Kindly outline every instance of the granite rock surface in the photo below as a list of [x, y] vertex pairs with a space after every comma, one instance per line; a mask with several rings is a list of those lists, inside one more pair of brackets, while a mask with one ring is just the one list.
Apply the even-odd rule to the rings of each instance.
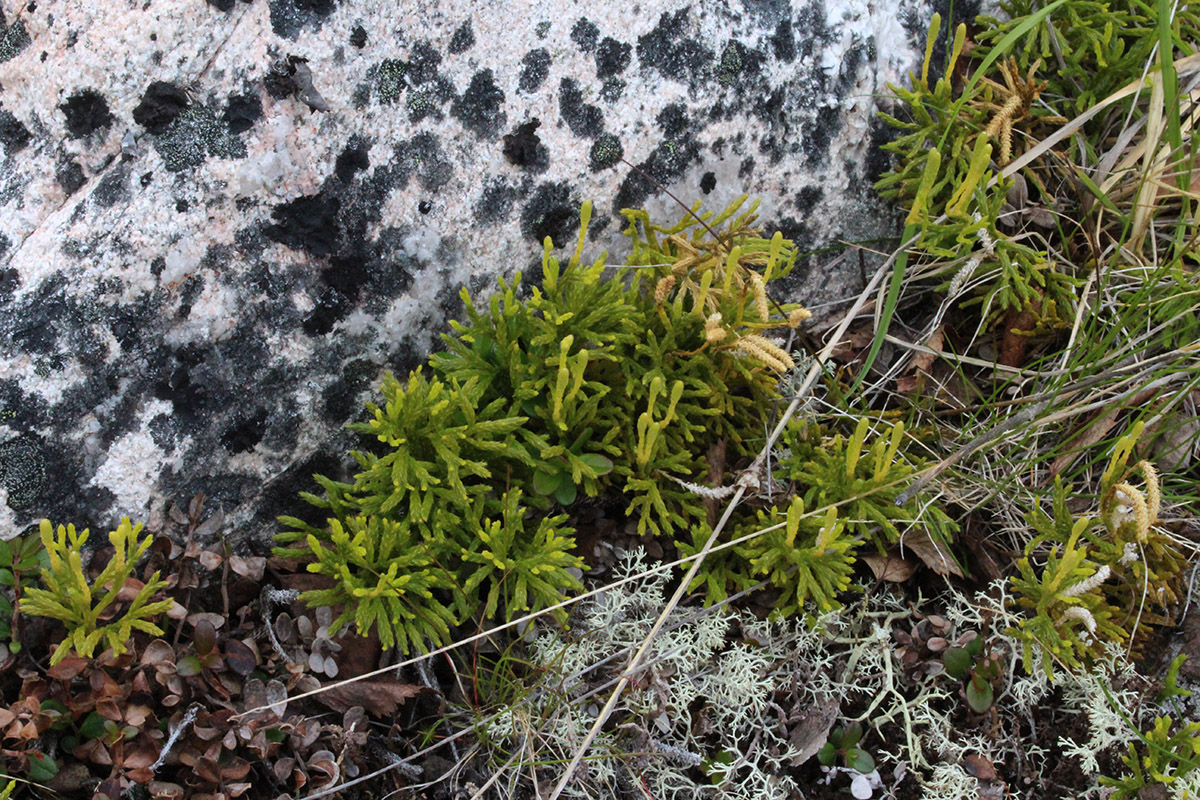
[[[498, 276], [536, 268], [545, 236], [561, 247], [574, 239], [581, 201], [595, 202], [590, 246], [623, 258], [620, 207], [648, 206], [675, 220], [680, 213], [658, 188], [619, 160], [634, 162], [684, 199], [719, 208], [743, 192], [762, 197], [763, 223], [793, 237], [803, 250], [896, 232], [869, 188], [883, 166], [874, 98], [918, 64], [931, 9], [925, 0], [717, 0], [642, 0], [637, 6], [537, 0], [493, 8], [462, 0], [378, 4], [364, 0], [0, 0], [0, 536], [11, 537], [44, 516], [107, 530], [122, 515], [154, 521], [170, 502], [203, 492], [224, 511], [236, 536], [265, 542], [277, 513], [297, 513], [296, 491], [311, 488], [312, 472], [337, 473], [354, 438], [346, 431], [385, 368], [402, 374], [418, 365], [460, 309], [459, 288], [488, 291]], [[854, 294], [859, 269], [828, 268], [817, 255], [796, 270], [789, 292], [813, 305]]]

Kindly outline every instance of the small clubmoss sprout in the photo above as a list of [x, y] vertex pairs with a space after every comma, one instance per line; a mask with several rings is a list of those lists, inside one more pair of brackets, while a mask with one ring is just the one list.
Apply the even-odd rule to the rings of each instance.
[[115, 553], [94, 581], [89, 581], [82, 565], [82, 548], [90, 534], [87, 529], [77, 534], [74, 525], [58, 525], [56, 532], [48, 519], [40, 522], [40, 537], [48, 555], [49, 567], [41, 571], [41, 579], [46, 588], [29, 587], [19, 605], [22, 613], [56, 619], [64, 623], [68, 634], [51, 654], [50, 665], [57, 665], [72, 650], [80, 656], [90, 658], [101, 643], [118, 655], [125, 652], [135, 629], [158, 636], [164, 631], [152, 621], [171, 608], [172, 601], [168, 599], [153, 601], [154, 596], [167, 587], [156, 571], [129, 602], [123, 613], [111, 622], [102, 623], [101, 619], [118, 598], [132, 578], [138, 562], [153, 542], [153, 536], [139, 537], [143, 524], [132, 525], [129, 518], [123, 518], [118, 528], [108, 535]]

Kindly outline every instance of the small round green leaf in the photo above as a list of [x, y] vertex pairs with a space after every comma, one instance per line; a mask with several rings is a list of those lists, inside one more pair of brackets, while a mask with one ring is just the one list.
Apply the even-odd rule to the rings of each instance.
[[872, 772], [875, 768], [875, 763], [873, 758], [867, 751], [857, 748], [852, 748], [846, 752], [846, 761], [849, 766], [859, 772], [864, 774]]
[[555, 498], [562, 506], [567, 506], [574, 502], [577, 496], [577, 487], [568, 477], [564, 476], [564, 479], [555, 492]]
[[828, 767], [833, 766], [836, 760], [837, 752], [835, 745], [827, 740], [817, 753], [817, 757], [820, 764]]
[[861, 723], [853, 722], [844, 729], [840, 745], [844, 750], [848, 750], [858, 744], [863, 735], [863, 729]]
[[57, 762], [52, 758], [36, 750], [28, 752], [29, 766], [27, 774], [31, 781], [41, 783], [48, 782], [58, 774], [59, 768]]
[[563, 473], [551, 473], [540, 470], [534, 472], [533, 483], [535, 491], [539, 494], [548, 496], [555, 493], [559, 488], [563, 477]]
[[196, 624], [194, 628], [193, 641], [197, 654], [203, 657], [211, 653], [214, 649], [216, 645], [216, 631], [214, 625], [208, 619], [201, 619]]
[[200, 674], [203, 670], [203, 665], [199, 658], [195, 656], [187, 656], [178, 661], [176, 667], [177, 674], [183, 677], [191, 677]]
[[966, 688], [966, 698], [971, 709], [977, 713], [984, 713], [991, 707], [994, 700], [994, 692], [992, 686], [980, 676], [976, 675], [972, 677]]
[[95, 711], [91, 711], [85, 718], [80, 726], [80, 733], [88, 740], [104, 738], [105, 730], [105, 719]]
[[602, 455], [594, 453], [588, 453], [580, 456], [580, 460], [594, 470], [598, 476], [608, 475], [614, 468], [613, 462], [608, 458]]
[[947, 673], [952, 677], [956, 679], [960, 679], [964, 676], [971, 665], [972, 659], [967, 649], [960, 647], [949, 647], [943, 652], [942, 657], [943, 664]]

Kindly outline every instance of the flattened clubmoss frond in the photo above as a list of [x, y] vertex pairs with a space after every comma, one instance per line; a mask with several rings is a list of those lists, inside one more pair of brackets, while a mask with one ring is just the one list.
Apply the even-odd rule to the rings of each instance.
[[[1052, 519], [1039, 508], [1034, 508], [1028, 516], [1029, 525], [1043, 533], [1027, 544], [1025, 556], [1017, 562], [1019, 574], [1009, 579], [1018, 604], [1033, 613], [1008, 632], [1022, 641], [1024, 666], [1031, 673], [1036, 655], [1040, 660], [1036, 666], [1052, 679], [1055, 660], [1072, 670], [1081, 668], [1088, 660], [1102, 655], [1107, 644], [1123, 642], [1129, 634], [1113, 621], [1119, 612], [1107, 602], [1102, 586], [1111, 573], [1109, 565], [1097, 565], [1087, 547], [1079, 541], [1094, 521], [1085, 517], [1074, 521], [1066, 506], [1066, 490], [1058, 481], [1055, 492], [1055, 515]], [[1031, 562], [1032, 554], [1047, 538], [1063, 543], [1052, 546], [1040, 575]], [[1062, 534], [1069, 530], [1064, 542]]]
[[699, 204], [675, 226], [667, 228], [653, 224], [645, 211], [627, 209], [622, 212], [631, 223], [624, 233], [631, 238], [633, 250], [628, 263], [634, 266], [652, 267], [658, 276], [655, 286], [655, 306], [662, 309], [672, 294], [687, 307], [687, 312], [709, 319], [717, 313], [732, 333], [745, 325], [755, 330], [789, 324], [789, 313], [804, 310], [796, 304], [776, 305], [778, 316], [773, 315], [767, 285], [773, 280], [786, 276], [794, 266], [796, 255], [795, 246], [778, 232], [770, 239], [762, 238], [760, 229], [754, 227], [756, 203], [721, 230], [722, 226], [741, 208], [747, 199], [744, 195], [719, 215], [699, 214]]
[[[325, 528], [285, 516], [280, 555], [313, 558], [309, 569], [332, 577], [336, 586], [304, 595], [309, 604], [344, 606], [338, 624], [354, 623], [362, 633], [378, 628], [384, 646], [427, 649], [475, 614], [512, 616], [558, 604], [563, 592], [579, 589], [571, 532], [551, 504], [571, 505], [580, 490], [593, 497], [610, 487], [622, 492], [640, 533], [675, 537], [687, 530], [702, 548], [710, 509], [687, 488], [756, 455], [765, 406], [779, 399], [778, 374], [794, 368], [790, 354], [759, 331], [800, 325], [810, 313], [798, 305], [777, 305], [768, 294], [769, 283], [790, 271], [796, 252], [789, 241], [759, 237], [750, 212], [736, 217], [741, 200], [703, 226], [690, 217], [671, 229], [656, 228], [643, 214], [630, 213], [634, 265], [608, 273], [602, 257], [587, 266], [581, 259], [588, 208], [574, 255], [563, 265], [544, 248], [542, 284], [521, 298], [516, 277], [482, 306], [465, 294], [468, 321], [454, 324], [445, 352], [431, 356], [432, 376], [417, 369], [404, 384], [389, 374], [384, 380], [382, 405], [369, 404], [370, 421], [351, 426], [379, 444], [354, 455], [360, 470], [349, 483], [317, 477], [325, 496], [305, 496], [328, 513]], [[722, 557], [709, 561], [710, 602], [721, 598], [727, 585], [749, 586], [766, 573], [799, 603], [810, 596], [828, 604], [845, 585], [851, 548], [857, 540], [892, 541], [914, 523], [950, 531], [935, 510], [918, 513], [915, 503], [897, 509], [887, 486], [912, 470], [899, 451], [903, 428], [868, 447], [865, 428], [855, 437], [849, 465], [837, 443], [834, 463], [803, 453], [770, 481], [786, 480], [817, 458], [808, 492], [829, 481], [825, 494], [851, 504], [846, 515], [804, 534], [807, 549], [772, 555], [760, 548], [722, 552], [730, 572], [718, 578]], [[811, 568], [786, 579], [796, 559], [811, 559]], [[654, 272], [637, 268], [643, 260], [663, 265]]]
[[[1036, 642], [1042, 649], [1042, 668], [1051, 676], [1054, 657], [1074, 670], [1101, 653], [1106, 642], [1119, 642], [1136, 637], [1140, 631], [1171, 622], [1164, 610], [1179, 601], [1185, 560], [1170, 538], [1156, 528], [1160, 494], [1157, 471], [1145, 460], [1128, 467], [1143, 426], [1139, 421], [1129, 433], [1119, 439], [1101, 481], [1100, 515], [1103, 525], [1088, 517], [1075, 518], [1066, 505], [1070, 490], [1057, 477], [1053, 497], [1053, 517], [1035, 507], [1026, 518], [1037, 534], [1026, 547], [1026, 556], [1017, 564], [1022, 575], [1013, 578], [1014, 593], [1023, 607], [1033, 610], [1034, 616], [1021, 622], [1018, 633], [1026, 642], [1026, 668], [1031, 666], [1031, 646]], [[1031, 555], [1046, 542], [1054, 544], [1039, 581], [1030, 564]], [[1141, 471], [1145, 484], [1144, 493], [1126, 481], [1128, 474]]]
[[473, 498], [488, 491], [494, 462], [534, 467], [538, 462], [535, 454], [546, 445], [523, 426], [527, 418], [509, 415], [499, 398], [481, 407], [479, 382], [473, 377], [462, 386], [452, 377], [448, 384], [436, 377], [427, 381], [419, 369], [411, 374], [405, 387], [389, 373], [383, 380], [384, 407], [368, 404], [373, 420], [348, 427], [373, 436], [392, 449], [381, 457], [369, 452], [353, 453], [362, 468], [349, 492], [357, 509], [363, 513], [405, 516], [417, 524], [445, 530], [462, 523], [458, 510], [468, 506]]
[[135, 570], [138, 562], [154, 540], [151, 535], [139, 540], [142, 524], [132, 525], [129, 518], [123, 518], [118, 528], [108, 535], [115, 552], [95, 581], [90, 583], [83, 569], [81, 553], [90, 531], [77, 533], [73, 525], [59, 525], [56, 533], [48, 519], [40, 522], [40, 536], [49, 557], [50, 567], [41, 571], [42, 582], [46, 588], [27, 588], [20, 604], [22, 613], [58, 619], [67, 627], [67, 636], [51, 654], [51, 665], [57, 664], [72, 650], [82, 657], [90, 658], [101, 643], [118, 655], [125, 651], [135, 629], [159, 636], [164, 632], [153, 621], [171, 607], [171, 599], [152, 601], [153, 597], [168, 586], [156, 570], [122, 614], [111, 622], [100, 624], [100, 617], [116, 600]]
[[[999, 58], [988, 73], [967, 81], [960, 91], [955, 77], [965, 46], [965, 25], [957, 28], [944, 75], [931, 88], [927, 80], [933, 43], [940, 29], [940, 16], [934, 15], [921, 79], [912, 76], [912, 89], [890, 86], [909, 119], [882, 114], [883, 120], [903, 133], [883, 149], [896, 155], [896, 167], [875, 185], [882, 196], [897, 198], [909, 211], [905, 224], [921, 228], [915, 249], [945, 273], [948, 282], [938, 288], [960, 290], [969, 281], [979, 288], [972, 303], [983, 303], [983, 324], [993, 325], [1018, 312], [1031, 312], [1038, 329], [1066, 323], [1075, 304], [1075, 277], [1046, 252], [1023, 243], [1030, 237], [1009, 237], [997, 228], [1008, 199], [1009, 182], [992, 180], [993, 173], [1017, 154], [1017, 142], [1036, 142], [1039, 127], [1056, 121], [1039, 111], [1034, 101], [1046, 86], [1034, 79], [1037, 63], [1019, 69], [1016, 62]], [[1014, 138], [1014, 125], [1023, 125], [1021, 138]], [[975, 251], [979, 241], [985, 241], [983, 252]]]
[[[910, 501], [897, 507], [895, 500], [916, 468], [903, 453], [904, 425], [897, 423], [867, 443], [871, 420], [862, 417], [847, 440], [840, 433], [829, 437], [817, 424], [793, 421], [786, 429], [782, 441], [785, 447], [773, 480], [795, 491], [786, 510], [775, 505], [733, 523], [727, 536], [735, 540], [760, 530], [762, 534], [744, 543], [709, 554], [688, 589], [704, 589], [706, 603], [717, 602], [766, 578], [784, 593], [786, 614], [796, 610], [811, 598], [822, 611], [838, 607], [837, 594], [848, 589], [857, 550], [861, 543], [871, 542], [882, 552], [909, 530], [919, 530], [947, 550], [957, 526], [941, 508]], [[703, 524], [692, 526], [687, 538], [676, 538], [676, 545], [683, 557], [699, 552], [711, 536], [711, 528]], [[819, 515], [805, 514], [805, 509], [824, 509]], [[698, 496], [709, 496], [710, 491], [694, 492]]]
[[890, 544], [900, 541], [905, 530], [915, 526], [927, 533], [931, 541], [948, 549], [957, 526], [941, 508], [920, 505], [914, 499], [897, 506], [895, 501], [919, 466], [900, 453], [905, 427], [899, 421], [874, 437], [868, 448], [866, 443], [871, 421], [864, 416], [858, 422], [852, 435], [845, 439], [840, 433], [828, 438], [817, 425], [798, 421], [788, 426], [782, 439], [789, 453], [778, 461], [781, 474], [796, 484], [796, 491], [808, 508], [820, 508], [835, 503], [848, 531], [863, 540], [872, 542], [882, 554]]
[[308, 534], [308, 543], [314, 561], [308, 565], [308, 570], [334, 579], [333, 588], [303, 592], [300, 598], [312, 607], [341, 606], [341, 614], [329, 625], [332, 631], [352, 623], [363, 637], [376, 630], [383, 648], [397, 647], [406, 654], [413, 646], [424, 653], [430, 644], [443, 644], [466, 606], [466, 596], [457, 586], [454, 576], [442, 565], [452, 544], [443, 537], [424, 542], [407, 520], [397, 521], [374, 515], [357, 515], [343, 520], [329, 519], [329, 531]]
[[807, 600], [812, 599], [822, 612], [841, 607], [836, 595], [849, 589], [858, 542], [846, 533], [846, 524], [839, 517], [837, 507], [830, 507], [822, 519], [804, 515], [804, 501], [796, 495], [787, 509], [785, 529], [769, 532], [754, 542], [755, 555], [751, 558], [751, 566], [756, 574], [765, 575], [775, 587], [783, 591], [784, 605], [776, 611], [785, 617], [801, 609]]
[[[547, 608], [560, 602], [563, 591], [580, 591], [583, 585], [569, 570], [583, 568], [582, 559], [570, 553], [574, 546], [573, 529], [563, 525], [567, 518], [565, 514], [541, 518], [531, 536], [526, 529], [529, 510], [520, 505], [521, 491], [513, 489], [502, 496], [503, 511], [499, 519], [481, 519], [476, 535], [478, 545], [461, 550], [463, 563], [477, 565], [462, 587], [469, 597], [484, 587], [488, 587], [481, 615], [486, 618], [494, 616], [502, 604], [505, 622], [533, 608]], [[558, 609], [555, 613], [560, 622], [566, 623], [566, 610]]]
[[[1140, 747], [1131, 742], [1122, 760], [1129, 772], [1120, 778], [1099, 777], [1100, 786], [1113, 787], [1112, 800], [1126, 800], [1144, 796], [1141, 791], [1151, 786], [1170, 786], [1190, 777], [1200, 765], [1200, 723], [1194, 722], [1175, 724], [1170, 715], [1154, 718], [1153, 727], [1138, 736], [1144, 746], [1144, 756], [1139, 754]], [[1176, 796], [1191, 796], [1186, 793]]]

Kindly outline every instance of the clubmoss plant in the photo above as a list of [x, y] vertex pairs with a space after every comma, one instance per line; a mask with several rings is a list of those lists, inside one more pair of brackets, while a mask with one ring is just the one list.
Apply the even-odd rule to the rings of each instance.
[[[353, 455], [360, 469], [351, 482], [317, 476], [324, 493], [304, 495], [329, 516], [323, 528], [284, 516], [280, 554], [313, 559], [308, 569], [331, 577], [334, 587], [305, 593], [307, 603], [344, 605], [338, 624], [354, 621], [361, 634], [378, 628], [384, 646], [405, 649], [446, 642], [452, 628], [474, 616], [511, 618], [520, 611], [545, 609], [581, 585], [571, 572], [581, 566], [563, 513], [578, 496], [621, 495], [640, 533], [677, 537], [682, 530], [703, 536], [711, 513], [694, 490], [712, 475], [751, 458], [762, 433], [762, 409], [779, 399], [779, 377], [794, 365], [791, 355], [763, 332], [798, 327], [809, 313], [797, 304], [777, 304], [768, 293], [769, 284], [792, 269], [796, 251], [781, 235], [762, 237], [742, 199], [717, 216], [695, 210], [675, 227], [657, 227], [642, 212], [626, 212], [633, 249], [628, 267], [608, 271], [602, 258], [585, 265], [581, 257], [590, 209], [585, 204], [576, 252], [565, 265], [544, 249], [541, 285], [519, 296], [520, 274], [480, 307], [464, 292], [468, 319], [445, 338], [447, 349], [430, 357], [431, 375], [417, 369], [405, 382], [385, 376], [382, 405], [369, 404], [370, 420], [351, 426], [378, 443]], [[796, 608], [811, 596], [830, 606], [847, 584], [855, 541], [894, 542], [919, 516], [915, 503], [896, 508], [890, 482], [909, 473], [900, 451], [902, 426], [865, 448], [866, 420], [847, 441], [837, 436], [784, 458], [773, 481], [803, 482], [807, 508], [846, 503], [850, 522], [810, 520], [793, 509], [791, 533], [747, 549], [730, 580], [705, 580], [711, 603], [723, 598], [726, 583], [756, 582], [762, 574], [788, 589]], [[948, 537], [948, 519], [932, 511], [929, 523]], [[742, 526], [759, 522], [752, 510], [739, 515]]]
[[[1069, 490], [1059, 478], [1055, 484], [1052, 517], [1035, 507], [1026, 518], [1037, 534], [1026, 546], [1026, 556], [1017, 563], [1020, 574], [1011, 580], [1019, 605], [1035, 613], [1018, 627], [1025, 644], [1025, 667], [1031, 669], [1035, 642], [1040, 646], [1040, 667], [1052, 676], [1055, 659], [1070, 669], [1077, 669], [1102, 653], [1106, 645], [1125, 641], [1157, 625], [1170, 623], [1164, 609], [1180, 600], [1184, 558], [1170, 538], [1156, 527], [1161, 499], [1158, 474], [1146, 460], [1127, 466], [1144, 426], [1140, 423], [1118, 441], [1101, 481], [1100, 520], [1086, 516], [1075, 518], [1067, 506]], [[1052, 544], [1040, 576], [1031, 565], [1031, 555], [1047, 542]], [[1140, 491], [1128, 482], [1129, 472], [1141, 472], [1146, 489]]]
[[49, 568], [41, 570], [41, 579], [46, 588], [29, 587], [19, 604], [23, 613], [57, 619], [66, 625], [67, 635], [51, 655], [50, 663], [55, 666], [72, 650], [82, 657], [90, 658], [101, 643], [118, 655], [125, 651], [134, 629], [158, 636], [164, 632], [153, 621], [170, 608], [172, 603], [169, 599], [154, 601], [153, 597], [167, 587], [156, 571], [140, 589], [122, 613], [110, 622], [100, 622], [133, 577], [137, 564], [154, 540], [151, 535], [138, 539], [143, 524], [132, 525], [129, 518], [123, 518], [118, 528], [108, 535], [115, 553], [94, 581], [89, 582], [82, 564], [82, 548], [89, 535], [88, 529], [79, 534], [73, 525], [59, 525], [56, 534], [49, 520], [41, 520], [40, 537], [49, 558]]
[[908, 211], [906, 222], [921, 232], [914, 248], [948, 280], [939, 287], [956, 295], [969, 281], [980, 288], [968, 305], [982, 303], [981, 319], [992, 325], [1010, 313], [1031, 312], [1037, 325], [1053, 326], [1058, 321], [1065, 322], [1075, 302], [1076, 280], [1067, 266], [1051, 258], [1047, 249], [1027, 245], [1034, 237], [1011, 236], [1001, 229], [1001, 215], [1008, 210], [1010, 183], [992, 179], [1027, 143], [1035, 143], [1045, 115], [1033, 102], [1043, 87], [1031, 78], [1037, 64], [1022, 74], [1007, 60], [996, 61], [991, 72], [971, 75], [960, 90], [957, 69], [965, 64], [966, 27], [961, 24], [955, 32], [944, 74], [931, 87], [928, 75], [941, 21], [936, 13], [931, 23], [921, 75], [911, 77], [912, 89], [890, 86], [908, 120], [882, 113], [882, 119], [903, 134], [883, 148], [897, 156], [896, 167], [875, 185], [882, 196], [897, 199]]
[[[868, 441], [871, 420], [861, 416], [850, 436], [830, 432], [814, 422], [794, 419], [785, 430], [770, 482], [780, 496], [778, 503], [736, 520], [729, 536], [735, 540], [756, 531], [765, 531], [760, 537], [708, 556], [689, 588], [705, 588], [707, 602], [716, 602], [765, 578], [785, 595], [779, 614], [791, 614], [811, 599], [822, 612], [839, 607], [837, 595], [849, 587], [858, 548], [866, 544], [881, 553], [907, 535], [925, 536], [949, 553], [957, 526], [942, 508], [912, 499], [897, 506], [896, 500], [920, 464], [903, 452], [904, 426], [898, 422]], [[698, 553], [712, 533], [707, 524], [698, 524], [675, 543], [683, 556]], [[694, 493], [709, 494], [701, 487], [690, 487]]]
[[1120, 778], [1100, 777], [1100, 785], [1115, 789], [1110, 797], [1117, 800], [1142, 797], [1142, 791], [1154, 785], [1169, 787], [1188, 778], [1200, 767], [1200, 722], [1176, 722], [1169, 716], [1155, 717], [1152, 727], [1140, 735], [1144, 748], [1142, 752], [1131, 742], [1122, 760], [1129, 772]]

